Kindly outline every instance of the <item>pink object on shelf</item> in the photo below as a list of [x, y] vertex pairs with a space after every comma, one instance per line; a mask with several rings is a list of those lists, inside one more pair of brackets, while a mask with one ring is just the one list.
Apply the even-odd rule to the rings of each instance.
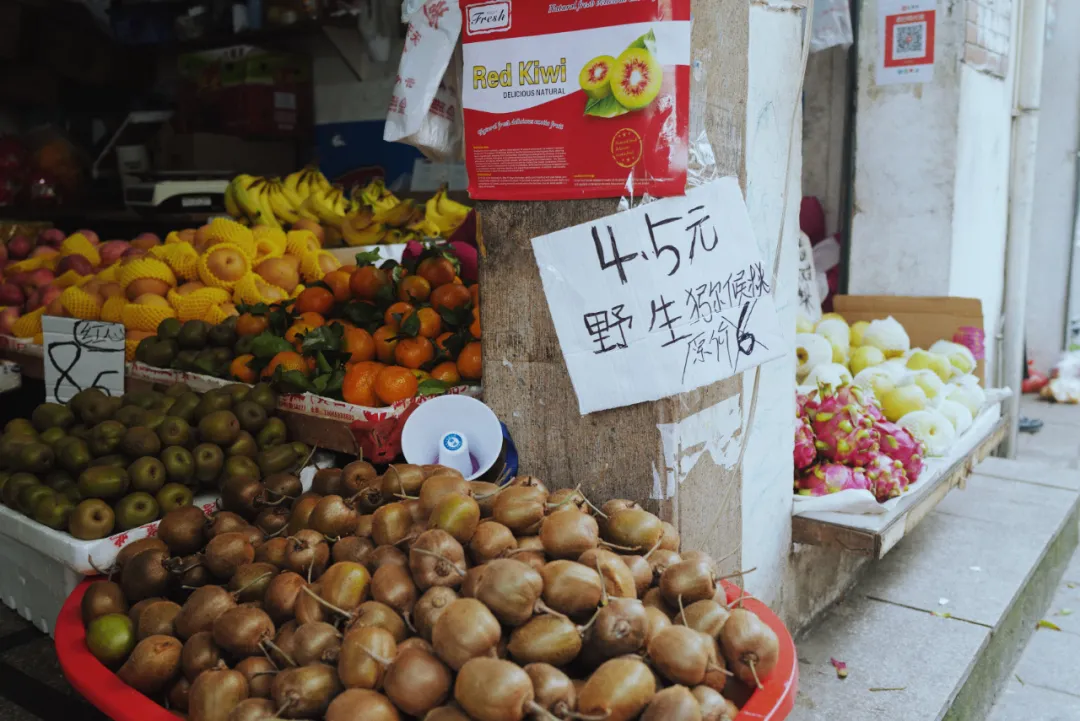
[[981, 328], [965, 326], [957, 330], [953, 337], [953, 342], [963, 345], [969, 349], [977, 361], [985, 359], [985, 331]]

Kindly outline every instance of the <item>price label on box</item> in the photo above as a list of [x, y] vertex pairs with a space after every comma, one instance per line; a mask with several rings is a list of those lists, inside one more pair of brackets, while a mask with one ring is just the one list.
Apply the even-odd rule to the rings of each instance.
[[533, 247], [550, 310], [582, 414], [662, 398], [703, 387], [783, 355], [788, 350], [778, 323], [771, 293], [771, 269], [765, 268], [737, 180], [724, 178], [688, 191], [686, 196], [662, 199], [619, 214], [533, 239]]
[[47, 402], [65, 403], [80, 391], [95, 387], [112, 397], [124, 394], [125, 346], [126, 333], [122, 324], [48, 316], [42, 318], [43, 328], [45, 392]]

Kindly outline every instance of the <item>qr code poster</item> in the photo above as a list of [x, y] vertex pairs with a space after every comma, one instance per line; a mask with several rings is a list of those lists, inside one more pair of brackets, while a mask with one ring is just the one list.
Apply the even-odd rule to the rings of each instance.
[[877, 84], [927, 83], [933, 80], [935, 42], [936, 0], [879, 0], [879, 30], [880, 36], [879, 60], [876, 75]]

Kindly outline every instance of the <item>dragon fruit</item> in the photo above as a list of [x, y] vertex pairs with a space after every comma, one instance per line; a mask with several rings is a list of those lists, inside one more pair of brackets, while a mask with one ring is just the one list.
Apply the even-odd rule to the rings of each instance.
[[882, 453], [874, 453], [870, 463], [866, 464], [865, 473], [870, 482], [872, 491], [879, 502], [884, 502], [892, 498], [900, 496], [908, 485], [908, 478], [900, 461], [893, 459]]
[[812, 468], [797, 480], [797, 493], [806, 496], [821, 496], [849, 489], [866, 490], [871, 490], [871, 484], [863, 470], [834, 463], [821, 463]]
[[794, 462], [796, 470], [803, 470], [812, 465], [816, 459], [817, 451], [815, 445], [815, 437], [809, 420], [804, 416], [798, 418], [795, 435], [794, 454]]
[[868, 411], [859, 398], [862, 394], [849, 385], [842, 386], [835, 391], [827, 385], [821, 385], [817, 390], [810, 393], [806, 408], [816, 440], [815, 445], [821, 456], [830, 461], [852, 466], [866, 466], [874, 453], [879, 451], [878, 434], [874, 427], [874, 416]]
[[879, 434], [880, 452], [892, 459], [901, 462], [909, 483], [916, 483], [924, 467], [923, 458], [926, 452], [925, 444], [915, 438], [907, 429], [886, 420], [875, 422], [875, 428]]

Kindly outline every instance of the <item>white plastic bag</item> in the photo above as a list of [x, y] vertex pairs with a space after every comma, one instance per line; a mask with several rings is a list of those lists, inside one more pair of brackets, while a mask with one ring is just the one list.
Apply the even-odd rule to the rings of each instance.
[[836, 46], [849, 47], [853, 42], [853, 33], [851, 23], [849, 0], [816, 0], [813, 10], [812, 31], [810, 46], [810, 52], [817, 52]]
[[428, 0], [409, 16], [409, 23], [395, 86], [388, 111], [384, 139], [389, 142], [400, 142], [416, 146], [430, 159], [440, 161], [457, 159], [460, 155], [461, 139], [460, 105], [458, 88], [459, 64], [454, 62], [456, 45], [461, 29], [461, 11], [453, 0]]

